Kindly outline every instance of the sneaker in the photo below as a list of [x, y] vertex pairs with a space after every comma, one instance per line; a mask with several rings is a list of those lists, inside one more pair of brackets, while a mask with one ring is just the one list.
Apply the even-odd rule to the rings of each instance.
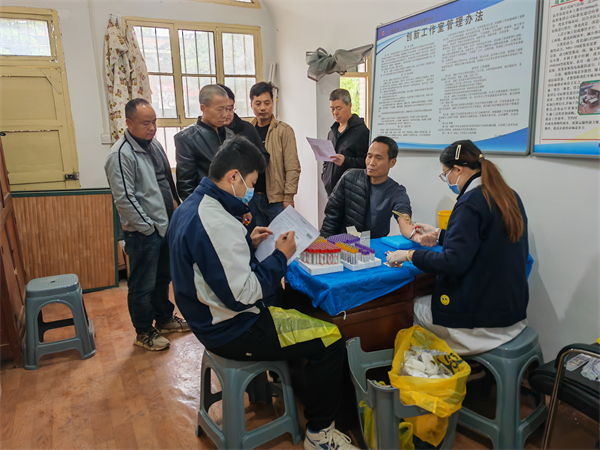
[[173, 314], [173, 317], [166, 322], [161, 324], [156, 323], [156, 328], [159, 334], [164, 334], [174, 332], [184, 332], [191, 331], [186, 321], [180, 318]]
[[152, 351], [158, 351], [166, 349], [170, 347], [170, 342], [165, 338], [159, 335], [159, 334], [155, 328], [152, 328], [151, 330], [145, 333], [138, 334], [133, 344]]
[[346, 435], [335, 429], [335, 422], [333, 422], [328, 428], [320, 430], [319, 432], [313, 432], [307, 428], [306, 435], [304, 441], [304, 450], [360, 450], [351, 444], [351, 439]]

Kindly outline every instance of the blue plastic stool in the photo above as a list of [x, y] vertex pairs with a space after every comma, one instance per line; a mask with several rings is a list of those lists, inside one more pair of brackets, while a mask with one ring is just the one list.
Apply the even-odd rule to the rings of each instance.
[[[83, 301], [81, 289], [77, 275], [71, 274], [32, 279], [26, 286], [26, 298], [25, 302], [26, 314], [26, 335], [24, 351], [24, 367], [28, 370], [34, 370], [39, 368], [39, 360], [42, 355], [73, 349], [79, 350], [82, 360], [94, 356], [96, 352], [93, 323], [88, 318]], [[49, 322], [43, 322], [42, 311], [44, 307], [56, 303], [65, 304], [71, 310], [72, 318]], [[44, 343], [44, 333], [50, 329], [63, 327], [73, 325], [75, 329], [75, 337], [48, 343]]]
[[[291, 381], [286, 361], [253, 361], [243, 362], [222, 358], [205, 350], [202, 361], [200, 403], [196, 433], [198, 437], [204, 432], [210, 437], [219, 449], [252, 449], [287, 432], [291, 434], [294, 445], [299, 443], [302, 437], [299, 426]], [[251, 431], [246, 431], [245, 416], [244, 394], [254, 378], [268, 370], [276, 372], [280, 378], [285, 408], [284, 415], [265, 425]], [[208, 414], [210, 406], [222, 399], [222, 428], [215, 424]], [[221, 385], [221, 391], [215, 394], [211, 393], [211, 369], [217, 374]]]
[[[380, 385], [375, 381], [367, 379], [366, 375], [369, 370], [381, 367], [391, 366], [394, 355], [394, 349], [389, 349], [371, 352], [364, 352], [361, 347], [359, 338], [352, 338], [347, 341], [346, 345], [351, 376], [355, 388], [357, 399], [357, 406], [362, 401], [373, 410], [376, 436], [377, 449], [399, 449], [399, 424], [406, 418], [429, 414], [431, 412], [414, 405], [406, 405], [401, 402], [398, 388]], [[458, 411], [449, 417], [447, 432], [443, 440], [438, 448], [444, 450], [452, 448], [458, 419]], [[361, 429], [365, 429], [361, 419]]]
[[473, 360], [481, 364], [492, 373], [497, 383], [496, 408], [495, 420], [489, 419], [480, 415], [465, 407], [460, 410], [459, 423], [470, 429], [486, 436], [492, 441], [494, 449], [523, 449], [525, 441], [529, 434], [544, 422], [548, 413], [545, 402], [541, 401], [531, 415], [524, 420], [520, 420], [520, 390], [521, 380], [525, 371], [530, 364], [537, 361], [542, 367], [543, 359], [541, 347], [538, 342], [538, 335], [534, 329], [527, 327], [518, 336], [511, 341], [497, 348], [482, 354], [462, 357], [466, 360]]

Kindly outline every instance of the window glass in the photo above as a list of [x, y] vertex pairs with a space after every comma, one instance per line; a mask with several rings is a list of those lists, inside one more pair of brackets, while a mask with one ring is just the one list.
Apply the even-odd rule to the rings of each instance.
[[214, 36], [212, 32], [197, 31], [191, 30], [179, 30], [179, 38], [181, 65], [183, 74], [191, 74], [216, 75]]
[[48, 21], [44, 20], [16, 19], [8, 18], [0, 18], [0, 55], [23, 56], [52, 56], [50, 44]]
[[254, 40], [253, 35], [246, 34], [222, 33], [223, 48], [224, 70], [225, 76], [230, 75], [255, 75]]

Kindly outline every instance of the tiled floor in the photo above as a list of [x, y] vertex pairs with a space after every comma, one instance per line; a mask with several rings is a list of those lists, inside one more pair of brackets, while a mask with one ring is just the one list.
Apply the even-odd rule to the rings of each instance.
[[[80, 360], [77, 350], [43, 357], [38, 371], [16, 369], [5, 363], [0, 373], [2, 391], [0, 402], [0, 447], [6, 449], [211, 449], [216, 447], [206, 435], [199, 438], [194, 435], [199, 398], [200, 376], [199, 369], [204, 348], [191, 333], [168, 335], [172, 348], [162, 352], [150, 352], [132, 345], [134, 336], [127, 310], [126, 288], [124, 284], [118, 288], [84, 295], [88, 314], [95, 324], [97, 355], [87, 360]], [[571, 410], [562, 408], [552, 448], [590, 448], [598, 438], [598, 424]], [[247, 426], [251, 429], [272, 420], [281, 404], [277, 402], [272, 406], [249, 404], [246, 410]], [[459, 430], [453, 448], [485, 449], [487, 444], [477, 436], [465, 430]], [[289, 436], [285, 435], [260, 447], [284, 449], [302, 448], [302, 442], [294, 447]], [[54, 307], [46, 309], [46, 320], [64, 318], [66, 310]], [[52, 340], [73, 331], [69, 328], [47, 332], [47, 340]], [[532, 436], [526, 448], [539, 448], [541, 429]], [[216, 408], [209, 413], [218, 419], [221, 412]], [[300, 418], [302, 428], [306, 423]]]

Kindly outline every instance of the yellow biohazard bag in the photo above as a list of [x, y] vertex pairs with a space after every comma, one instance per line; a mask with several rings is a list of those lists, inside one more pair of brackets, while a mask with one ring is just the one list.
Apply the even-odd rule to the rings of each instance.
[[414, 450], [415, 448], [413, 441], [413, 424], [408, 422], [401, 422], [399, 425], [399, 446], [400, 450]]
[[[365, 441], [370, 449], [376, 449], [377, 447], [376, 434], [373, 410], [362, 400], [359, 403], [359, 413], [361, 414], [363, 427], [363, 434]], [[401, 422], [399, 425], [399, 444], [400, 442], [399, 450], [414, 450], [415, 448], [413, 442], [413, 424], [406, 422]], [[380, 384], [385, 384], [381, 382]]]
[[[449, 416], [460, 409], [466, 393], [466, 382], [470, 372], [470, 368], [445, 342], [429, 331], [415, 324], [415, 326], [398, 332], [395, 342], [394, 358], [389, 376], [391, 384], [400, 390], [400, 400], [406, 405], [417, 405], [433, 414], [404, 419], [413, 425], [413, 433], [422, 440], [435, 446], [439, 445], [446, 433]], [[447, 379], [431, 379], [399, 375], [404, 358], [404, 353], [412, 346], [419, 346], [425, 349], [443, 351], [445, 355], [435, 356], [436, 363], [445, 365], [453, 373], [452, 377]]]
[[359, 412], [362, 418], [363, 434], [365, 441], [370, 449], [376, 449], [376, 434], [375, 427], [373, 410], [367, 406], [365, 402], [361, 400], [359, 403]]
[[320, 337], [325, 347], [327, 347], [341, 338], [341, 334], [337, 326], [301, 313], [293, 309], [284, 309], [271, 306], [269, 310], [276, 328], [281, 348], [293, 345], [297, 343], [309, 341]]

